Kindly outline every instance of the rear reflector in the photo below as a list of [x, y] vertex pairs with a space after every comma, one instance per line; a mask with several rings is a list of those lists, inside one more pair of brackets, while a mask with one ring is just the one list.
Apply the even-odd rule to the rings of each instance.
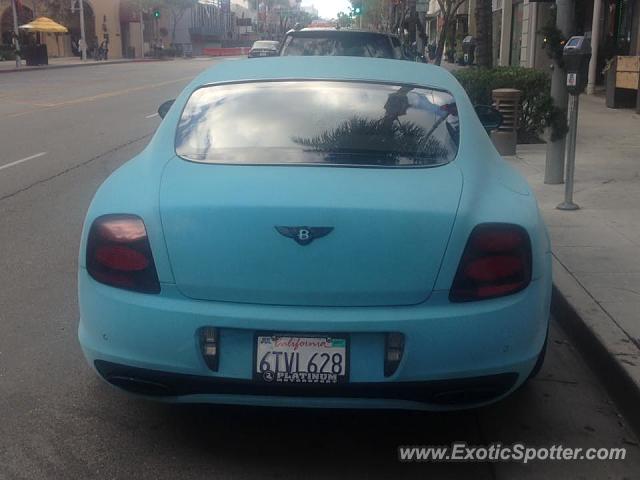
[[404, 350], [404, 334], [394, 332], [386, 334], [385, 350], [384, 373], [385, 377], [393, 375], [396, 371], [402, 359]]
[[517, 225], [495, 223], [497, 224], [482, 224], [475, 227], [470, 236], [458, 268], [450, 293], [449, 297], [452, 302], [462, 302], [494, 298], [515, 293], [527, 287], [531, 280], [532, 259], [530, 238], [525, 229]]
[[160, 293], [160, 287], [154, 262], [144, 223], [140, 217], [133, 215], [107, 215], [99, 217], [92, 224], [87, 241], [86, 263], [88, 274], [97, 281], [114, 287], [146, 293]]
[[203, 327], [200, 331], [200, 340], [201, 352], [204, 360], [208, 367], [213, 371], [218, 371], [218, 330], [214, 327]]

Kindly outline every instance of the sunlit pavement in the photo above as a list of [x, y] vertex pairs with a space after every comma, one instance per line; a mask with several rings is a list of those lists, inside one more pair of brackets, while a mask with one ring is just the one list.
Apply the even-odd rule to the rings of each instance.
[[[0, 366], [0, 479], [29, 478], [363, 478], [472, 478], [476, 479], [547, 478], [635, 478], [640, 470], [640, 451], [637, 440], [563, 332], [553, 322], [548, 360], [539, 378], [503, 402], [477, 411], [440, 414], [369, 411], [289, 410], [207, 406], [168, 406], [128, 397], [100, 381], [85, 363], [77, 342], [76, 263], [82, 220], [94, 191], [109, 173], [143, 148], [160, 121], [154, 112], [161, 102], [174, 97], [197, 72], [220, 60], [188, 61], [71, 69], [3, 75], [0, 106]], [[524, 442], [533, 446], [624, 447], [628, 449], [626, 461], [538, 462], [525, 466], [514, 463], [400, 464], [397, 460], [398, 445], [447, 445], [456, 440], [476, 444]]]

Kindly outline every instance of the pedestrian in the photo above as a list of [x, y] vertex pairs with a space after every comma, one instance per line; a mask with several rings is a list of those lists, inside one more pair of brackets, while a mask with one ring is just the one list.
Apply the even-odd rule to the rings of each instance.
[[72, 54], [76, 56], [80, 55], [80, 51], [78, 43], [75, 36], [72, 35], [71, 38], [71, 46]]
[[98, 52], [99, 48], [98, 37], [96, 36], [95, 35], [91, 42], [91, 47], [90, 49], [91, 53], [91, 57], [96, 60], [98, 60]]
[[104, 39], [103, 46], [104, 44], [103, 53], [103, 60], [108, 60], [108, 56], [109, 48], [110, 38], [108, 33], [104, 33]]
[[80, 56], [82, 57], [82, 53], [85, 52], [86, 52], [86, 41], [82, 38], [81, 37], [78, 41], [78, 47], [80, 52]]

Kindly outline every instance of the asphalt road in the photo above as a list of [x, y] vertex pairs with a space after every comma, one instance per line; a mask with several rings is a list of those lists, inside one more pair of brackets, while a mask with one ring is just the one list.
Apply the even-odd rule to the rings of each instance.
[[[640, 475], [640, 449], [638, 441], [564, 333], [553, 323], [547, 361], [539, 378], [503, 402], [480, 410], [443, 414], [265, 409], [206, 406], [170, 406], [131, 398], [102, 383], [86, 365], [77, 341], [76, 260], [82, 220], [94, 192], [107, 175], [142, 149], [160, 120], [152, 114], [163, 100], [173, 98], [184, 84], [213, 61], [192, 60], [147, 64], [118, 65], [0, 75], [0, 479], [237, 478], [460, 478], [489, 479], [534, 478], [635, 479]], [[456, 440], [475, 444], [523, 442], [532, 446], [623, 447], [628, 449], [625, 461], [536, 462], [526, 465], [512, 463], [400, 464], [397, 460], [398, 445], [447, 445]]]

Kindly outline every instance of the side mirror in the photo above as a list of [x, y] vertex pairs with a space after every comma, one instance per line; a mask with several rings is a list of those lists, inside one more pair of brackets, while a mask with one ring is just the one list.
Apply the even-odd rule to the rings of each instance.
[[159, 116], [163, 119], [166, 115], [173, 104], [174, 104], [175, 100], [168, 100], [161, 104], [157, 112]]
[[475, 110], [482, 124], [487, 132], [498, 129], [502, 125], [503, 121], [503, 116], [498, 110], [493, 107], [484, 105], [475, 106]]

